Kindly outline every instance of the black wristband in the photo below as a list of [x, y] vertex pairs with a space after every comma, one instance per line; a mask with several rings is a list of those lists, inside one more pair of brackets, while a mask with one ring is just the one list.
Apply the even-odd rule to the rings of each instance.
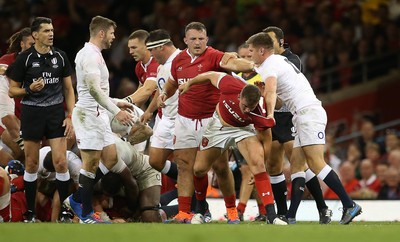
[[130, 103], [133, 104], [133, 101], [130, 96], [128, 96], [123, 99]]
[[33, 91], [31, 90], [29, 85], [25, 86], [24, 88], [26, 92], [26, 95], [29, 95], [33, 93]]

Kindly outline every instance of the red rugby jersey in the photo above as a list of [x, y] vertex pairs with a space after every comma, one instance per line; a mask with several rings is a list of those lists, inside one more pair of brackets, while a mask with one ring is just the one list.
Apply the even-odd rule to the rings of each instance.
[[[0, 58], [0, 64], [7, 64], [8, 66], [12, 64], [15, 60], [17, 55], [16, 53], [9, 53], [11, 54], [6, 54], [1, 57]], [[14, 98], [15, 104], [15, 115], [19, 118], [20, 118], [21, 110], [21, 106], [20, 101], [21, 103], [22, 98]]]
[[135, 69], [135, 73], [140, 83], [143, 85], [146, 80], [150, 78], [152, 78], [155, 80], [156, 80], [157, 74], [157, 69], [159, 65], [159, 64], [152, 56], [147, 64], [143, 64], [142, 61], [140, 61], [136, 64]]
[[[171, 68], [171, 79], [176, 82], [176, 86], [184, 83], [202, 73], [209, 71], [221, 71], [220, 62], [224, 53], [208, 46], [203, 54], [192, 60], [192, 58], [189, 54], [187, 49], [183, 50], [173, 60]], [[179, 95], [178, 106], [178, 113], [185, 117], [195, 119], [202, 119], [211, 117], [215, 109], [220, 94], [218, 89], [214, 87], [211, 83], [206, 83], [204, 84], [193, 85], [184, 95]]]
[[273, 119], [267, 119], [264, 115], [263, 111], [259, 105], [249, 114], [244, 114], [240, 109], [239, 103], [240, 95], [241, 90], [248, 84], [234, 77], [229, 75], [225, 75], [219, 82], [218, 87], [220, 89], [221, 95], [219, 101], [219, 114], [223, 121], [232, 126], [237, 127], [242, 127], [246, 126], [250, 124], [254, 124], [255, 128], [259, 130], [264, 130], [268, 128], [272, 127], [276, 124]]

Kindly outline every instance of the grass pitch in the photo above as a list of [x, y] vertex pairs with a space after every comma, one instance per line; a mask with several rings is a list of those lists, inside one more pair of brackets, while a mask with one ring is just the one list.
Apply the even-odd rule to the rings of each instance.
[[173, 241], [174, 242], [217, 242], [224, 241], [235, 242], [260, 241], [283, 242], [311, 242], [315, 241], [322, 242], [362, 242], [372, 242], [376, 241], [383, 242], [396, 242], [400, 241], [400, 222], [355, 222], [348, 225], [341, 225], [337, 222], [333, 222], [328, 225], [320, 225], [315, 222], [301, 222], [295, 225], [287, 226], [275, 226], [262, 223], [244, 222], [238, 225], [230, 225], [220, 222], [214, 222], [210, 224], [195, 225], [183, 224], [148, 224], [132, 223], [122, 224], [100, 225], [63, 224], [41, 223], [34, 224], [12, 223], [4, 223], [0, 224], [0, 241], [9, 242], [29, 241], [34, 242], [62, 242], [66, 241], [71, 242], [87, 242], [91, 241], [102, 242], [117, 242], [121, 241], [138, 242], [146, 241], [165, 242]]

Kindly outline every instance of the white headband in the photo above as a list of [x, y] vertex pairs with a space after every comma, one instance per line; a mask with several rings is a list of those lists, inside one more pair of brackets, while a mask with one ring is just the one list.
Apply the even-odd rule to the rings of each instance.
[[169, 39], [161, 39], [163, 40], [159, 40], [151, 42], [146, 43], [146, 44], [147, 49], [152, 49], [158, 47], [159, 47], [168, 43], [172, 41]]

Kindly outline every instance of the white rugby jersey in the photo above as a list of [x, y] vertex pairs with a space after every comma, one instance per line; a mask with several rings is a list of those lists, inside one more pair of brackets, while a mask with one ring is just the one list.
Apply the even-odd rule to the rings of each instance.
[[[162, 92], [166, 82], [167, 82], [171, 74], [171, 67], [173, 59], [181, 52], [178, 48], [167, 60], [163, 65], [159, 65], [157, 72], [157, 84], [160, 93]], [[165, 105], [166, 105], [162, 110], [162, 115], [166, 117], [170, 117], [171, 118], [176, 116], [177, 112], [178, 100], [179, 92], [177, 89], [176, 93], [165, 101]]]
[[[71, 151], [67, 150], [66, 157], [66, 159], [68, 163], [68, 170], [70, 174], [70, 176], [73, 180], [75, 184], [79, 182], [79, 176], [80, 170], [82, 166], [82, 162], [80, 158], [74, 153]], [[50, 172], [43, 167], [43, 163], [44, 159], [47, 154], [51, 149], [50, 146], [45, 146], [40, 149], [39, 154], [39, 163], [38, 174], [39, 178], [45, 179], [50, 181], [54, 181], [55, 180], [56, 172]]]
[[77, 86], [78, 100], [75, 106], [81, 108], [91, 111], [97, 111], [101, 112], [107, 110], [103, 107], [90, 95], [88, 85], [86, 82], [88, 75], [96, 75], [101, 79], [100, 86], [101, 90], [108, 96], [110, 91], [109, 84], [109, 72], [105, 61], [103, 57], [100, 49], [95, 45], [89, 42], [86, 42], [84, 47], [77, 53], [75, 60], [76, 68]]
[[279, 55], [273, 54], [266, 59], [256, 70], [261, 76], [264, 83], [267, 78], [272, 76], [277, 78], [277, 95], [289, 109], [292, 114], [304, 107], [311, 105], [321, 105], [321, 102], [317, 98], [310, 84], [306, 78], [286, 57]]

